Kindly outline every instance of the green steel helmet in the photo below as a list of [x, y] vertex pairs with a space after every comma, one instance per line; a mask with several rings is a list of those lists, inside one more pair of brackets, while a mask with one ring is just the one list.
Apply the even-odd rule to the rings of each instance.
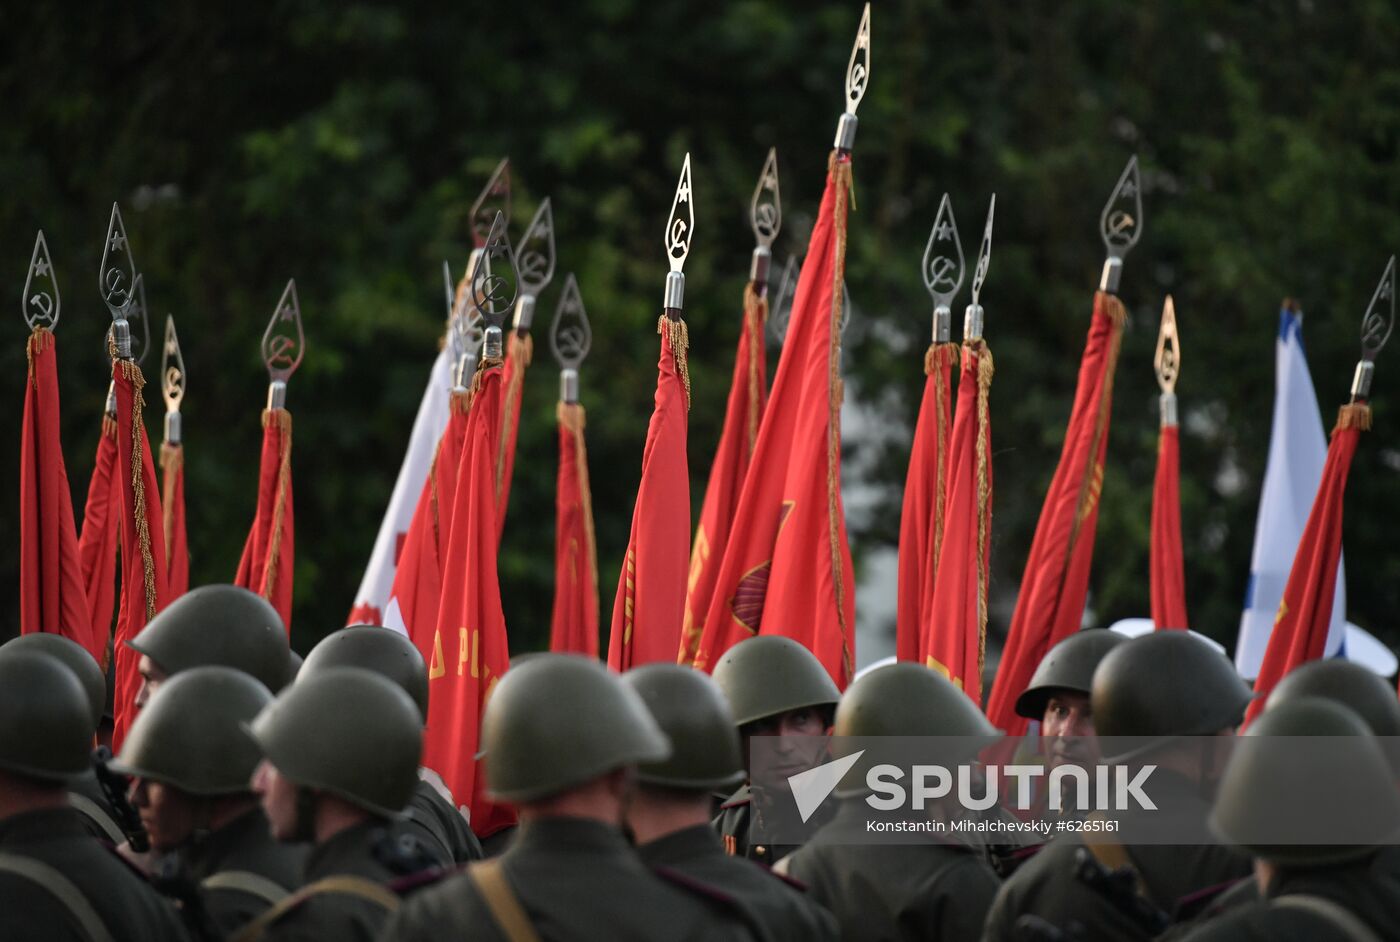
[[170, 676], [194, 667], [217, 665], [230, 667], [247, 672], [275, 693], [289, 682], [288, 636], [279, 614], [267, 600], [244, 588], [222, 584], [196, 587], [168, 604], [135, 638], [126, 642], [129, 647], [150, 659]]
[[[1366, 723], [1353, 711], [1339, 703], [1315, 697], [1295, 697], [1271, 707], [1254, 720], [1238, 742], [1221, 781], [1209, 824], [1222, 838], [1265, 859], [1286, 865], [1327, 866], [1363, 858], [1400, 836], [1400, 792], [1395, 787], [1392, 770]], [[1269, 741], [1281, 737], [1312, 737], [1305, 744], [1283, 746]]]
[[1043, 719], [1048, 702], [1057, 690], [1067, 690], [1088, 696], [1091, 692], [1094, 672], [1100, 662], [1112, 650], [1129, 640], [1125, 636], [1107, 629], [1086, 629], [1064, 638], [1048, 651], [1036, 669], [1027, 687], [1020, 695], [1015, 704], [1015, 712], [1023, 717], [1036, 720]]
[[900, 662], [875, 669], [854, 682], [841, 698], [835, 714], [834, 735], [848, 737], [997, 737], [998, 731], [966, 694], [939, 672], [912, 662]]
[[800, 643], [787, 637], [767, 635], [748, 638], [730, 648], [715, 665], [712, 676], [728, 700], [736, 725], [740, 726], [806, 707], [835, 706], [841, 695], [832, 679], [815, 655]]
[[261, 711], [248, 729], [262, 754], [286, 779], [304, 788], [328, 792], [378, 816], [400, 819], [417, 785], [423, 738], [423, 721], [415, 704], [402, 689], [381, 675], [359, 668], [337, 667], [297, 680]]
[[1374, 673], [1361, 665], [1338, 658], [1310, 661], [1295, 669], [1279, 681], [1268, 697], [1266, 709], [1271, 710], [1282, 703], [1302, 697], [1315, 697], [1339, 703], [1354, 711], [1370, 728], [1374, 735], [1382, 737], [1400, 737], [1400, 702], [1393, 687]]
[[216, 665], [186, 670], [162, 684], [134, 721], [111, 768], [123, 774], [166, 783], [195, 796], [233, 795], [251, 791], [250, 779], [262, 756], [243, 730], [273, 699], [265, 686], [242, 671]]
[[18, 652], [0, 658], [0, 770], [42, 780], [61, 782], [89, 771], [94, 731], [90, 698], [76, 675], [55, 658], [35, 652]]
[[81, 645], [61, 635], [44, 632], [35, 632], [18, 637], [0, 646], [0, 657], [10, 654], [24, 652], [38, 653], [58, 659], [75, 674], [86, 691], [91, 707], [94, 730], [100, 724], [107, 702], [107, 687], [106, 676], [97, 662]]
[[1090, 702], [1098, 737], [1156, 737], [1212, 735], [1224, 729], [1238, 726], [1253, 694], [1226, 657], [1186, 631], [1168, 630], [1153, 632], [1118, 645], [1103, 658], [1093, 676]]
[[637, 776], [643, 784], [706, 792], [726, 790], [738, 785], [745, 776], [739, 738], [728, 704], [712, 679], [700, 671], [675, 664], [655, 663], [635, 668], [623, 674], [622, 680], [640, 696], [663, 733], [670, 739], [673, 751], [669, 759], [641, 765]]
[[593, 659], [575, 655], [541, 654], [517, 661], [496, 686], [483, 714], [482, 733], [488, 790], [494, 797], [515, 803], [532, 801], [556, 794], [624, 767], [663, 761], [671, 754], [670, 744], [637, 692]]
[[417, 705], [421, 715], [426, 719], [428, 707], [428, 671], [422, 656], [414, 644], [404, 635], [386, 628], [367, 625], [357, 625], [332, 632], [316, 645], [306, 657], [299, 676], [310, 677], [330, 667], [359, 667], [382, 675], [403, 689]]

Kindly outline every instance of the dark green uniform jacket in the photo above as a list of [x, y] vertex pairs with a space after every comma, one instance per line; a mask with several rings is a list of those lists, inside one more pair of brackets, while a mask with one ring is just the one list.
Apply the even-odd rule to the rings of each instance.
[[[726, 852], [734, 856], [745, 857], [771, 867], [774, 863], [795, 851], [801, 845], [787, 844], [750, 843], [750, 827], [755, 815], [760, 814], [760, 806], [750, 786], [745, 784], [719, 806], [719, 812], [711, 824], [719, 835]], [[832, 802], [828, 801], [815, 811], [811, 819], [813, 830], [832, 815]]]
[[[91, 836], [78, 812], [66, 808], [25, 813], [0, 820], [0, 853], [39, 861], [57, 871], [76, 887], [115, 939], [160, 942], [187, 939], [186, 931], [173, 907], [146, 884], [132, 868]], [[64, 942], [87, 939], [65, 906], [40, 883], [6, 872], [0, 872], [0, 939], [4, 942]]]
[[[1073, 834], [1056, 838], [1022, 866], [1003, 884], [988, 916], [984, 938], [989, 942], [1012, 942], [1017, 939], [1016, 922], [1022, 915], [1035, 915], [1065, 930], [1075, 923], [1083, 927], [1084, 939], [1145, 940], [1154, 935], [1113, 899], [1076, 876], [1076, 853], [1084, 844]], [[1107, 836], [1122, 843], [1139, 875], [1151, 904], [1171, 915], [1185, 902], [1203, 891], [1230, 885], [1253, 872], [1250, 860], [1231, 848], [1211, 844], [1204, 824], [1210, 807], [1190, 781], [1160, 767], [1152, 776], [1148, 792], [1160, 809], [1168, 808], [1199, 822], [1200, 833], [1179, 829], [1181, 840], [1199, 842], [1176, 844], [1132, 844], [1134, 822], [1125, 817], [1122, 832]], [[1150, 830], [1162, 819], [1148, 819], [1139, 827]]]
[[810, 897], [836, 915], [843, 938], [880, 942], [904, 940], [960, 940], [977, 938], [999, 882], [979, 851], [961, 845], [936, 843], [897, 845], [870, 845], [864, 829], [871, 811], [861, 798], [842, 798], [833, 819], [779, 868], [808, 886]]
[[[270, 942], [312, 942], [318, 940], [341, 942], [373, 942], [390, 913], [376, 902], [345, 893], [323, 893], [309, 898], [288, 912], [270, 926], [262, 938]], [[347, 875], [358, 877], [383, 885], [395, 880], [399, 874], [382, 861], [382, 848], [388, 836], [383, 822], [376, 819], [355, 825], [340, 832], [313, 848], [307, 861], [303, 884], [310, 884], [329, 877]]]
[[[521, 824], [509, 849], [499, 858], [506, 880], [535, 930], [544, 942], [608, 940], [612, 942], [688, 942], [692, 940], [742, 940], [754, 938], [734, 911], [732, 902], [721, 894], [696, 886], [686, 887], [682, 876], [652, 873], [629, 846], [618, 829], [596, 821], [574, 818], [553, 818]], [[458, 873], [412, 896], [389, 925], [381, 939], [405, 942], [441, 942], [445, 939], [502, 940], [506, 939], [468, 873]]]
[[1284, 869], [1279, 871], [1268, 893], [1268, 898], [1237, 907], [1200, 927], [1185, 938], [1193, 942], [1355, 942], [1341, 926], [1325, 917], [1290, 906], [1280, 905], [1279, 899], [1294, 895], [1319, 897], [1341, 906], [1359, 919], [1381, 940], [1400, 939], [1400, 884], [1394, 872], [1378, 866], [1374, 857], [1358, 862], [1330, 868]]
[[450, 868], [458, 864], [483, 858], [481, 845], [460, 813], [429, 783], [420, 779], [417, 783], [413, 796], [406, 810], [409, 816], [407, 820], [397, 825], [397, 830], [413, 835], [439, 866]]
[[245, 874], [268, 881], [287, 895], [300, 885], [309, 850], [308, 845], [281, 843], [272, 838], [267, 820], [260, 808], [254, 807], [224, 826], [179, 851], [181, 876], [200, 888], [200, 895], [206, 915], [215, 929], [227, 935], [247, 923], [271, 905], [273, 900], [248, 888], [217, 885], [224, 879], [242, 880]]
[[719, 890], [734, 899], [736, 906], [745, 912], [758, 937], [764, 940], [836, 940], [838, 936], [836, 921], [830, 913], [810, 900], [798, 886], [752, 862], [726, 854], [720, 841], [709, 826], [701, 825], [678, 831], [639, 847], [638, 852], [644, 862], [653, 868], [664, 867]]
[[85, 828], [94, 836], [116, 847], [127, 840], [116, 813], [112, 808], [94, 772], [90, 771], [68, 782], [70, 804], [81, 814]]

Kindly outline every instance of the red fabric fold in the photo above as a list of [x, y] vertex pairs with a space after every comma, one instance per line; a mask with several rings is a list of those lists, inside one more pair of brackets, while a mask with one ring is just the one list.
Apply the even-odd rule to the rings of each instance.
[[20, 633], [45, 632], [60, 634], [82, 645], [100, 664], [105, 658], [105, 633], [95, 638], [85, 584], [69, 484], [60, 441], [60, 407], [54, 335], [43, 327], [34, 329], [27, 343], [28, 370], [23, 411], [20, 456]]
[[1179, 427], [1173, 424], [1161, 427], [1153, 495], [1149, 565], [1150, 571], [1151, 616], [1157, 629], [1185, 629], [1189, 627], [1185, 598], [1183, 550], [1179, 490]]
[[112, 366], [117, 405], [116, 442], [118, 455], [115, 471], [119, 501], [119, 531], [122, 549], [122, 587], [114, 649], [116, 665], [114, 696], [115, 725], [112, 748], [118, 749], [135, 715], [134, 699], [140, 682], [136, 668], [140, 656], [126, 645], [168, 602], [163, 525], [159, 486], [142, 417], [144, 380], [134, 360], [116, 360]]
[[595, 537], [585, 439], [585, 410], [581, 404], [560, 402], [559, 407], [559, 459], [556, 500], [555, 591], [551, 623], [550, 651], [558, 653], [574, 653], [596, 658], [599, 652], [599, 601]]
[[685, 380], [686, 333], [684, 321], [671, 321], [663, 314], [657, 328], [661, 336], [658, 376], [629, 539], [613, 607], [607, 665], [618, 672], [655, 661], [674, 663], [680, 646], [687, 582], [690, 529], [690, 501], [687, 458], [688, 394]]
[[495, 485], [497, 496], [497, 536], [498, 544], [503, 531], [506, 516], [515, 460], [524, 378], [533, 356], [533, 342], [529, 334], [521, 335], [518, 331], [510, 330], [506, 342], [506, 355], [503, 373], [502, 420], [495, 471]]
[[686, 664], [694, 659], [727, 544], [731, 526], [765, 406], [767, 386], [764, 328], [768, 313], [768, 300], [756, 294], [751, 283], [745, 288], [743, 324], [740, 335], [723, 426], [712, 465], [691, 550], [687, 592], [679, 660]]
[[1094, 299], [1092, 320], [1081, 361], [1075, 397], [1059, 462], [1048, 490], [1036, 528], [1004, 649], [986, 711], [991, 723], [1013, 736], [1024, 732], [1027, 721], [1015, 713], [1014, 704], [1049, 647], [1080, 628], [1086, 602], [1110, 422], [1113, 382], [1126, 312], [1116, 296], [1098, 291]]
[[160, 463], [162, 478], [162, 501], [168, 589], [172, 600], [184, 594], [189, 588], [189, 562], [185, 510], [183, 445], [162, 444]]
[[792, 637], [813, 651], [841, 689], [851, 680], [854, 663], [854, 578], [840, 491], [840, 413], [841, 397], [839, 328], [848, 198], [852, 172], [847, 158], [832, 159], [820, 210], [794, 297], [787, 337], [739, 501], [693, 663], [708, 671], [731, 645], [757, 633]]
[[277, 609], [289, 634], [291, 626], [294, 567], [294, 517], [291, 466], [292, 422], [290, 413], [286, 409], [264, 410], [262, 420], [264, 431], [259, 470], [259, 482], [255, 517], [244, 546], [234, 583], [262, 595]]
[[1333, 430], [1319, 488], [1297, 549], [1254, 690], [1257, 695], [1246, 710], [1246, 724], [1258, 715], [1275, 685], [1294, 668], [1323, 656], [1330, 625], [1342, 539], [1344, 497], [1349, 471], [1358, 445], [1360, 432], [1370, 427], [1370, 408], [1362, 403], [1343, 407]]
[[99, 662], [106, 668], [108, 664], [108, 652], [116, 614], [117, 556], [119, 524], [119, 498], [114, 486], [117, 455], [115, 419], [104, 415], [84, 508], [82, 526], [78, 541], [81, 572], [90, 614], [90, 637], [96, 649], [100, 651]]

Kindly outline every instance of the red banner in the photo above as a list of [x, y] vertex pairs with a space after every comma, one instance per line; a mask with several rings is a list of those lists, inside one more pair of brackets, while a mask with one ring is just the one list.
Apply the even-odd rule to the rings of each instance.
[[690, 528], [690, 505], [687, 441], [690, 386], [686, 360], [688, 341], [686, 322], [661, 316], [657, 330], [661, 337], [658, 375], [629, 540], [613, 608], [608, 655], [608, 666], [619, 672], [654, 661], [674, 663], [680, 646], [687, 583]]
[[1254, 685], [1256, 696], [1246, 711], [1246, 725], [1258, 715], [1274, 686], [1295, 667], [1323, 656], [1330, 625], [1342, 539], [1344, 494], [1351, 465], [1358, 445], [1360, 432], [1371, 428], [1370, 406], [1358, 403], [1342, 407], [1332, 434], [1318, 490], [1295, 555], [1260, 671]]
[[28, 373], [23, 411], [20, 456], [20, 633], [45, 632], [60, 634], [82, 645], [101, 664], [105, 659], [106, 631], [95, 637], [86, 591], [68, 479], [60, 441], [60, 407], [54, 335], [42, 326], [33, 331], [27, 343]]
[[599, 652], [599, 602], [596, 547], [585, 439], [585, 410], [581, 404], [559, 402], [558, 409], [560, 451], [556, 499], [555, 593], [551, 624], [550, 651], [558, 653], [574, 653], [596, 658]]
[[951, 431], [951, 371], [959, 347], [953, 343], [930, 344], [924, 362], [926, 381], [914, 434], [904, 492], [899, 542], [896, 651], [899, 661], [920, 661], [930, 624], [932, 597], [924, 590], [936, 584], [939, 548], [943, 538], [947, 497], [949, 442]]
[[82, 577], [90, 614], [90, 636], [94, 645], [101, 651], [99, 662], [106, 668], [108, 664], [108, 649], [115, 619], [119, 517], [118, 497], [113, 484], [117, 459], [116, 424], [114, 418], [104, 415], [84, 509], [78, 546]]
[[514, 467], [524, 378], [533, 356], [533, 342], [530, 335], [508, 330], [503, 381], [502, 424], [499, 436], [499, 448], [495, 468], [495, 485], [497, 496], [497, 537], [498, 543], [504, 527]]
[[723, 426], [711, 469], [692, 547], [679, 662], [693, 661], [728, 540], [742, 485], [748, 470], [763, 413], [767, 390], [764, 329], [768, 314], [768, 299], [759, 296], [750, 282], [744, 292], [744, 314]]
[[1024, 733], [1027, 721], [1015, 713], [1014, 704], [1049, 647], [1080, 629], [1086, 602], [1111, 413], [1113, 382], [1126, 312], [1116, 296], [1103, 292], [1095, 293], [1092, 320], [1081, 361], [1075, 397], [1058, 466], [1048, 490], [1036, 528], [1008, 634], [986, 712], [993, 725], [1013, 736]]
[[291, 625], [294, 560], [294, 519], [292, 478], [290, 460], [292, 441], [292, 417], [286, 409], [263, 410], [262, 421], [264, 431], [259, 470], [259, 483], [255, 518], [245, 543], [234, 583], [262, 595], [276, 608], [290, 634]]
[[163, 443], [159, 461], [162, 474], [162, 500], [168, 588], [172, 600], [184, 594], [189, 588], [189, 563], [185, 511], [184, 480], [184, 455], [182, 445]]
[[983, 340], [963, 344], [957, 403], [948, 454], [949, 478], [944, 529], [938, 551], [937, 580], [933, 580], [934, 567], [927, 567], [923, 590], [929, 601], [928, 626], [921, 661], [944, 674], [980, 706], [987, 617], [987, 601], [993, 485], [989, 393], [994, 369], [991, 354]]
[[840, 491], [840, 410], [842, 395], [839, 334], [849, 191], [852, 184], [850, 158], [832, 155], [824, 195], [795, 294], [787, 336], [769, 402], [766, 407], [693, 663], [708, 671], [732, 644], [757, 633], [786, 635], [810, 647], [842, 689], [852, 677], [854, 661], [854, 578]]
[[1179, 429], [1176, 424], [1162, 426], [1160, 433], [1157, 465], [1154, 481], [1149, 562], [1150, 579], [1151, 615], [1157, 629], [1185, 629], [1189, 627], [1185, 600], [1184, 569], [1179, 490]]

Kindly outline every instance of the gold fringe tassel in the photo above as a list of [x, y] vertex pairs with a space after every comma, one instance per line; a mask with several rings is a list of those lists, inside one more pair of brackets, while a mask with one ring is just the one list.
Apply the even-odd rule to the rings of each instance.
[[682, 319], [673, 319], [663, 314], [658, 320], [657, 333], [666, 336], [673, 355], [677, 372], [681, 379], [685, 392], [688, 412], [691, 400], [691, 383], [688, 367], [688, 348], [689, 344], [687, 323]]
[[987, 601], [989, 581], [988, 544], [991, 519], [991, 493], [989, 392], [994, 372], [994, 363], [991, 353], [984, 340], [979, 339], [968, 346], [978, 357], [977, 392], [977, 437], [976, 446], [977, 510], [978, 532], [977, 536], [978, 656], [977, 663], [978, 677], [982, 676], [985, 664], [985, 648], [988, 613]]
[[132, 480], [133, 504], [139, 549], [143, 569], [145, 600], [145, 613], [147, 622], [155, 616], [155, 563], [151, 546], [151, 537], [148, 524], [143, 472], [142, 419], [145, 404], [143, 394], [144, 378], [138, 365], [132, 359], [117, 359], [116, 363], [123, 376], [131, 383], [133, 391], [132, 424], [132, 454], [130, 471]]
[[1078, 538], [1080, 528], [1099, 496], [1097, 492], [1102, 488], [1102, 467], [1096, 463], [1099, 444], [1103, 439], [1109, 419], [1117, 360], [1119, 356], [1123, 331], [1127, 316], [1126, 309], [1115, 295], [1105, 294], [1107, 315], [1111, 322], [1110, 338], [1104, 369], [1104, 379], [1101, 389], [1095, 420], [1095, 426], [1089, 453], [1090, 464], [1080, 485], [1076, 506], [1076, 514], [1066, 554], [1066, 560], [1072, 554]]
[[746, 284], [744, 295], [744, 328], [749, 334], [747, 373], [748, 383], [747, 435], [749, 455], [752, 455], [761, 416], [759, 404], [763, 391], [760, 387], [758, 369], [763, 355], [760, 348], [764, 329], [769, 313], [769, 304], [766, 295], [760, 297], [751, 282]]
[[829, 358], [828, 362], [829, 396], [827, 473], [829, 544], [835, 599], [843, 646], [842, 665], [843, 681], [849, 682], [855, 669], [852, 660], [852, 626], [847, 623], [844, 608], [847, 588], [844, 582], [838, 518], [840, 450], [840, 412], [844, 391], [840, 373], [841, 343], [840, 339], [847, 232], [848, 198], [854, 190], [851, 162], [838, 160], [834, 150], [829, 157], [829, 171], [834, 179], [835, 195], [833, 211], [833, 229], [835, 240], [831, 289], [832, 300], [829, 315]]
[[280, 409], [264, 410], [262, 416], [263, 428], [269, 428], [274, 422], [280, 431], [279, 442], [280, 446], [277, 491], [269, 542], [262, 595], [271, 602], [276, 586], [276, 574], [280, 555], [282, 530], [291, 475], [290, 456], [292, 441], [292, 416], [287, 410]]
[[37, 387], [37, 380], [34, 374], [34, 359], [52, 345], [54, 341], [53, 334], [46, 327], [40, 326], [34, 328], [26, 345], [27, 367], [27, 376], [30, 382]]
[[[558, 407], [558, 417], [561, 427], [567, 430], [575, 439], [576, 475], [579, 481], [580, 497], [587, 544], [585, 548], [588, 560], [593, 590], [596, 596], [598, 584], [596, 541], [584, 430], [586, 425], [586, 414], [582, 404], [559, 402]], [[597, 601], [595, 596], [592, 604], [596, 607]]]
[[165, 561], [168, 568], [171, 562], [172, 554], [174, 516], [172, 512], [176, 480], [183, 467], [183, 449], [181, 445], [174, 445], [162, 442], [159, 463], [162, 472], [162, 498], [163, 530], [165, 541]]
[[1372, 413], [1369, 404], [1362, 402], [1342, 406], [1339, 411], [1337, 422], [1334, 428], [1334, 432], [1351, 428], [1356, 428], [1361, 431], [1370, 431], [1372, 424]]

